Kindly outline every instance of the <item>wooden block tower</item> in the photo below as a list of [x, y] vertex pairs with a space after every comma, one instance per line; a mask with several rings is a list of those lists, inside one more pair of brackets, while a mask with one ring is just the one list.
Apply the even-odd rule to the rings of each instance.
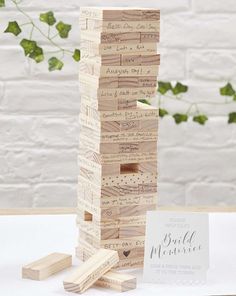
[[146, 211], [155, 209], [157, 200], [157, 144], [158, 110], [137, 100], [153, 98], [156, 93], [160, 56], [157, 51], [157, 45], [159, 41], [160, 11], [155, 9], [145, 9], [82, 7], [80, 11], [81, 49], [80, 75], [79, 75], [81, 99], [80, 123], [79, 166], [78, 191], [78, 214], [79, 240], [77, 250], [78, 257], [84, 261], [101, 248], [110, 248], [118, 251], [120, 261], [116, 267], [123, 268], [143, 267]]

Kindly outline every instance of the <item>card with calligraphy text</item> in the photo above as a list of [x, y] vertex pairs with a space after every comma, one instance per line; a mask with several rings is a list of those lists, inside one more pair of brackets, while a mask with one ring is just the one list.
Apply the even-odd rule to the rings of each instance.
[[206, 280], [207, 271], [209, 267], [209, 218], [207, 213], [152, 211], [147, 212], [145, 251], [144, 266], [144, 281], [148, 282], [159, 283], [185, 284], [204, 283]]

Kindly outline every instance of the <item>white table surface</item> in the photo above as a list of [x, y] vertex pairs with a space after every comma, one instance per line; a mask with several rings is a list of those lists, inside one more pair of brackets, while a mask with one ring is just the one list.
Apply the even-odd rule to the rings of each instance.
[[[62, 283], [64, 277], [74, 269], [81, 263], [74, 257], [74, 251], [77, 239], [77, 232], [74, 215], [66, 215], [48, 216], [0, 216], [0, 296], [37, 296], [74, 295], [64, 291]], [[208, 281], [207, 285], [187, 287], [179, 286], [168, 286], [142, 283], [142, 270], [136, 270], [132, 272], [138, 276], [138, 284], [137, 289], [126, 292], [122, 295], [170, 296], [215, 295], [228, 295], [236, 294], [236, 213], [229, 214], [210, 214], [210, 269], [208, 275]], [[26, 264], [52, 252], [63, 252], [73, 254], [74, 258], [72, 267], [41, 282], [24, 279], [21, 279], [21, 267]], [[121, 295], [116, 291], [93, 287], [84, 293], [84, 295]]]

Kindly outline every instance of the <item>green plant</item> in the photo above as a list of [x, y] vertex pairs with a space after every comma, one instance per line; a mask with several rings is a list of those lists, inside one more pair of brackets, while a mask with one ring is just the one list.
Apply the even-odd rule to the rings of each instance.
[[[69, 34], [72, 28], [71, 24], [67, 24], [57, 20], [53, 12], [51, 11], [46, 12], [39, 15], [39, 21], [43, 23], [42, 28], [34, 21], [30, 15], [23, 10], [20, 6], [21, 0], [7, 0], [12, 3], [13, 3], [16, 8], [25, 18], [25, 22], [21, 24], [15, 20], [9, 22], [7, 27], [3, 33], [10, 33], [16, 36], [20, 35], [24, 35], [23, 29], [28, 26], [31, 28], [28, 38], [22, 38], [19, 44], [23, 48], [25, 56], [29, 57], [29, 58], [34, 60], [36, 63], [40, 63], [44, 61], [46, 54], [48, 57], [48, 67], [49, 71], [61, 70], [64, 66], [63, 59], [65, 54], [70, 55], [77, 63], [80, 59], [80, 50], [78, 49], [71, 50], [63, 47], [58, 44], [56, 40], [60, 38], [64, 39], [69, 37]], [[51, 45], [55, 50], [48, 52], [35, 40], [34, 41], [33, 35], [35, 30], [39, 32], [43, 38], [47, 40], [47, 43]], [[0, 0], [0, 8], [5, 6], [5, 0]]]
[[[69, 37], [72, 26], [56, 19], [54, 12], [50, 11], [46, 12], [40, 14], [38, 20], [43, 23], [42, 28], [32, 19], [32, 17], [21, 8], [20, 4], [23, 0], [7, 0], [8, 1], [14, 4], [15, 8], [24, 16], [25, 22], [21, 24], [15, 20], [9, 21], [4, 33], [9, 33], [15, 36], [24, 35], [24, 28], [27, 26], [31, 27], [29, 36], [26, 38], [22, 38], [19, 43], [24, 52], [25, 56], [33, 60], [37, 63], [44, 62], [46, 54], [48, 57], [48, 67], [49, 71], [61, 70], [64, 66], [63, 59], [65, 54], [70, 55], [77, 63], [80, 59], [80, 50], [78, 49], [71, 50], [60, 46], [57, 42], [59, 38], [65, 39]], [[176, 124], [180, 124], [186, 122], [190, 119], [198, 124], [203, 125], [207, 122], [208, 116], [201, 111], [201, 105], [207, 104], [204, 101], [192, 102], [182, 96], [188, 92], [188, 86], [179, 82], [173, 84], [170, 82], [159, 81], [157, 90], [158, 98], [159, 115], [162, 118], [166, 116], [172, 116]], [[208, 105], [223, 105], [236, 103], [236, 92], [231, 83], [227, 83], [224, 87], [220, 88], [220, 94], [225, 97], [224, 102], [207, 102]], [[163, 107], [163, 102], [167, 100], [173, 100], [177, 102], [180, 102], [186, 105], [186, 111], [182, 113], [176, 113], [172, 114], [167, 109]], [[36, 29], [46, 41], [49, 44], [57, 50], [48, 52], [33, 38], [33, 34]], [[236, 123], [236, 112], [232, 112], [228, 114], [228, 123]], [[6, 0], [2, 0], [0, 0], [0, 8], [6, 7]], [[148, 104], [150, 104], [148, 100], [142, 98], [141, 102]]]
[[[172, 116], [176, 123], [177, 124], [188, 121], [191, 118], [195, 122], [203, 126], [208, 120], [208, 116], [201, 111], [201, 106], [205, 104], [212, 105], [219, 105], [232, 104], [236, 103], [236, 92], [233, 87], [231, 83], [228, 83], [223, 87], [219, 90], [221, 96], [225, 98], [224, 102], [204, 102], [206, 101], [192, 102], [182, 96], [188, 92], [188, 86], [178, 82], [174, 85], [170, 82], [159, 81], [158, 84], [157, 95], [158, 93], [158, 100], [159, 114], [161, 118], [168, 116]], [[171, 114], [167, 109], [162, 107], [164, 100], [172, 100], [183, 103], [186, 107], [186, 111], [182, 113]], [[228, 113], [228, 123], [236, 123], [236, 112]]]

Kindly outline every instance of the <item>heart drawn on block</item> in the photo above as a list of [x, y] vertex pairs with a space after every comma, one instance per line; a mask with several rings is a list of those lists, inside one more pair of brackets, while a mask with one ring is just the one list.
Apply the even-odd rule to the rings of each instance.
[[131, 251], [129, 250], [127, 251], [123, 251], [124, 256], [127, 257], [128, 257]]

